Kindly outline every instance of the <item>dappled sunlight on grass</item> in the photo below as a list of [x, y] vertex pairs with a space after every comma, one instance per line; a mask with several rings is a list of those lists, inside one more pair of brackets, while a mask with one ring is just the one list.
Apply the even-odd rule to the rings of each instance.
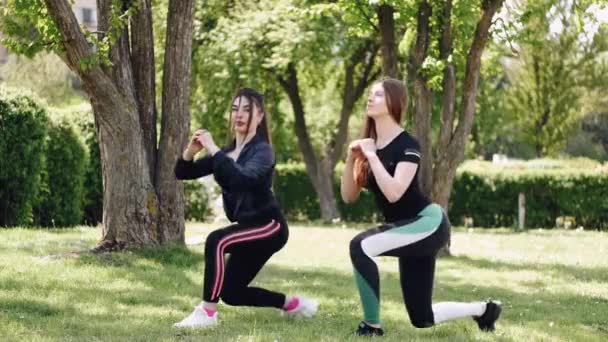
[[[314, 320], [292, 321], [279, 316], [279, 310], [220, 306], [220, 327], [211, 330], [179, 331], [171, 328], [172, 323], [183, 318], [200, 299], [203, 273], [203, 241], [213, 226], [198, 224], [186, 235], [200, 239], [199, 245], [141, 250], [99, 255], [85, 253], [78, 255], [61, 254], [76, 251], [85, 251], [96, 243], [100, 231], [84, 228], [54, 232], [25, 229], [0, 230], [0, 332], [10, 340], [163, 340], [330, 341], [360, 340], [351, 335], [362, 314], [348, 253], [348, 243], [358, 230], [335, 228], [293, 227], [287, 246], [275, 255], [254, 281], [254, 285], [291, 294], [298, 294], [318, 298], [321, 304], [319, 314]], [[410, 323], [402, 300], [397, 263], [394, 258], [378, 258], [381, 275], [381, 309], [386, 341], [539, 341], [548, 340], [600, 341], [608, 339], [608, 269], [606, 265], [606, 234], [594, 232], [537, 231], [527, 233], [491, 232], [476, 229], [472, 232], [457, 230], [453, 235], [452, 257], [439, 259], [434, 292], [435, 301], [477, 301], [492, 297], [502, 301], [505, 309], [495, 334], [480, 333], [471, 318], [426, 329], [416, 329]]]

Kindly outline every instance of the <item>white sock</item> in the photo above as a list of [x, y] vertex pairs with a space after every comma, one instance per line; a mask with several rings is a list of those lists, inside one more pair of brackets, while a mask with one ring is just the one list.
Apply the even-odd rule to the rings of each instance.
[[467, 303], [455, 302], [440, 302], [432, 305], [434, 316], [435, 325], [447, 321], [465, 317], [482, 316], [486, 309], [486, 303], [482, 302]]

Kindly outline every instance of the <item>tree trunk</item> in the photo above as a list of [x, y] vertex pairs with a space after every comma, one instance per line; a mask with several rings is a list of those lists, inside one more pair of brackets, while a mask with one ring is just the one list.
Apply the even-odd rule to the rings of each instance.
[[287, 68], [287, 78], [285, 79], [278, 77], [279, 82], [288, 95], [294, 112], [295, 120], [295, 132], [297, 137], [299, 148], [304, 160], [307, 171], [320, 202], [321, 219], [325, 221], [331, 221], [339, 216], [332, 183], [333, 177], [333, 167], [330, 172], [327, 166], [324, 167], [322, 163], [318, 160], [310, 140], [306, 125], [304, 109], [300, 94], [296, 69], [293, 63], [290, 63]]
[[319, 198], [321, 213], [321, 219], [326, 222], [341, 217], [337, 207], [336, 197], [334, 189], [334, 166], [331, 166], [327, 159], [318, 164], [320, 173], [318, 174], [314, 183], [316, 183], [315, 189]]
[[142, 0], [140, 10], [135, 13], [131, 21], [131, 39], [132, 51], [131, 62], [133, 66], [133, 73], [135, 85], [135, 96], [137, 101], [140, 117], [140, 124], [142, 127], [148, 163], [151, 167], [151, 179], [155, 179], [157, 148], [157, 112], [156, 108], [154, 46], [151, 4], [151, 0]]
[[190, 117], [189, 109], [192, 50], [194, 7], [194, 0], [170, 0], [169, 5], [163, 79], [162, 114], [161, 136], [156, 170], [156, 187], [160, 203], [159, 229], [161, 242], [174, 242], [183, 243], [185, 227], [184, 216], [185, 199], [182, 182], [177, 180], [173, 171], [175, 162], [185, 147], [188, 140]]
[[[287, 93], [293, 108], [295, 119], [295, 129], [299, 145], [306, 167], [307, 171], [320, 202], [321, 219], [327, 222], [339, 217], [339, 212], [337, 207], [333, 181], [335, 167], [342, 154], [347, 137], [348, 123], [356, 102], [362, 95], [369, 84], [380, 74], [380, 70], [374, 70], [374, 61], [379, 48], [372, 40], [365, 40], [353, 53], [345, 63], [344, 86], [342, 94], [342, 104], [338, 126], [325, 150], [322, 158], [318, 158], [311, 144], [305, 121], [305, 115], [298, 84], [297, 71], [293, 63], [289, 64], [287, 68], [287, 78], [277, 77], [278, 81]], [[356, 70], [359, 65], [362, 69], [356, 78]]]
[[[446, 120], [451, 118], [451, 122], [446, 122], [447, 126], [442, 128], [439, 139], [443, 142], [450, 142], [445, 146], [440, 146], [440, 153], [435, 161], [432, 189], [432, 198], [443, 206], [447, 210], [453, 183], [457, 168], [464, 159], [464, 149], [471, 130], [475, 112], [476, 99], [481, 63], [481, 59], [488, 37], [493, 17], [502, 4], [503, 0], [488, 0], [482, 2], [482, 12], [475, 31], [473, 40], [467, 56], [461, 103], [456, 129], [452, 132], [455, 118], [450, 112], [450, 108], [443, 108], [442, 120]], [[445, 72], [444, 86], [448, 85], [448, 91], [444, 96], [444, 105], [453, 103], [451, 91], [453, 87], [453, 67], [448, 62]], [[451, 43], [445, 47], [451, 49]]]
[[[432, 99], [432, 94], [422, 71], [422, 64], [426, 57], [429, 44], [430, 28], [429, 20], [432, 10], [431, 5], [425, 0], [420, 3], [418, 12], [417, 37], [410, 64], [415, 98], [415, 133], [419, 140], [422, 154], [430, 157], [422, 159], [419, 172], [422, 190], [435, 202], [441, 205], [447, 214], [450, 196], [457, 167], [464, 158], [464, 148], [472, 127], [481, 62], [481, 58], [488, 36], [493, 17], [503, 0], [482, 0], [482, 11], [467, 58], [460, 112], [456, 122], [455, 114], [456, 84], [454, 66], [450, 59], [452, 52], [451, 16], [452, 6], [451, 0], [444, 0], [441, 7], [439, 41], [440, 57], [445, 63], [441, 115], [441, 125], [434, 157], [431, 153], [431, 131], [430, 126]], [[449, 254], [449, 243], [448, 247], [442, 250], [442, 254]], [[457, 125], [454, 131], [455, 121]]]
[[427, 80], [422, 71], [422, 64], [427, 56], [429, 44], [430, 28], [430, 19], [432, 12], [431, 5], [425, 0], [420, 3], [417, 19], [417, 34], [416, 41], [410, 62], [411, 74], [413, 78], [414, 106], [414, 134], [417, 138], [419, 142], [422, 156], [419, 166], [419, 181], [422, 191], [429, 196], [432, 184], [432, 161], [431, 120], [432, 93], [427, 84]]
[[[102, 240], [100, 247], [104, 250], [112, 249], [116, 247], [122, 248], [132, 245], [155, 245], [160, 242], [157, 232], [157, 206], [155, 190], [151, 180], [141, 134], [137, 134], [140, 129], [135, 118], [138, 114], [134, 107], [120, 109], [107, 102], [92, 98], [92, 104], [95, 115], [101, 117], [113, 115], [120, 115], [124, 117], [120, 125], [109, 124], [103, 120], [99, 120], [98, 133], [102, 166], [104, 197]], [[89, 92], [96, 91], [85, 83], [85, 89]], [[116, 110], [110, 113], [104, 111]]]
[[381, 36], [382, 48], [382, 69], [384, 75], [393, 78], [399, 79], [398, 60], [398, 48], [395, 39], [394, 8], [388, 4], [383, 4], [378, 7], [377, 12], [379, 23], [379, 28]]
[[[111, 67], [94, 66], [82, 69], [80, 62], [94, 54], [83, 34], [67, 0], [44, 0], [50, 15], [57, 24], [65, 50], [64, 61], [82, 80], [84, 88], [91, 100], [99, 139], [104, 192], [104, 204], [102, 241], [96, 250], [102, 251], [131, 246], [155, 245], [173, 242], [184, 243], [183, 209], [184, 201], [181, 186], [173, 177], [172, 168], [186, 138], [189, 117], [188, 108], [192, 31], [192, 1], [170, 1], [165, 74], [166, 99], [164, 105], [161, 143], [158, 159], [156, 155], [156, 114], [154, 102], [154, 74], [153, 45], [150, 0], [143, 1], [131, 24], [133, 35], [130, 47], [128, 30], [123, 28], [116, 43], [110, 50]], [[98, 0], [99, 29], [109, 35], [112, 2], [108, 0]]]

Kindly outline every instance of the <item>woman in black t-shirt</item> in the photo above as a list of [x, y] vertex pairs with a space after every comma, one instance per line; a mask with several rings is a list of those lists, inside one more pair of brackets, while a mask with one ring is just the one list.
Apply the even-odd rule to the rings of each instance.
[[492, 331], [501, 311], [500, 303], [494, 301], [470, 303], [444, 302], [432, 304], [432, 294], [436, 256], [441, 247], [448, 242], [451, 226], [441, 207], [431, 202], [420, 190], [418, 180], [418, 167], [421, 157], [418, 141], [400, 127], [401, 114], [406, 110], [407, 101], [404, 83], [394, 79], [387, 79], [372, 85], [367, 104], [367, 120], [362, 139], [356, 140], [350, 144], [341, 182], [341, 194], [344, 201], [350, 203], [357, 199], [362, 188], [366, 188], [375, 195], [376, 202], [385, 219], [385, 224], [358, 234], [350, 243], [350, 254], [365, 316], [357, 330], [358, 335], [384, 335], [380, 325], [379, 304], [379, 279], [378, 268], [372, 258], [378, 256], [391, 256], [399, 258], [400, 281], [406, 308], [414, 327], [423, 328], [456, 318], [473, 317], [481, 330]]

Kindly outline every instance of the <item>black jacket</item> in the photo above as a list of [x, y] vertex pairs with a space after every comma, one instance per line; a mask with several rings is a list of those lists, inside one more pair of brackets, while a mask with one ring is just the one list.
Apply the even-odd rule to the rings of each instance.
[[225, 150], [220, 150], [213, 156], [206, 156], [195, 161], [185, 161], [180, 156], [175, 167], [175, 175], [179, 180], [194, 179], [208, 175], [213, 174], [216, 181], [221, 187], [225, 213], [230, 221], [242, 223], [256, 221], [278, 211], [278, 203], [271, 189], [273, 172], [275, 164], [273, 151], [270, 145], [265, 142], [262, 137], [256, 135], [244, 146], [236, 161], [233, 160], [225, 154], [234, 148], [234, 144]]

